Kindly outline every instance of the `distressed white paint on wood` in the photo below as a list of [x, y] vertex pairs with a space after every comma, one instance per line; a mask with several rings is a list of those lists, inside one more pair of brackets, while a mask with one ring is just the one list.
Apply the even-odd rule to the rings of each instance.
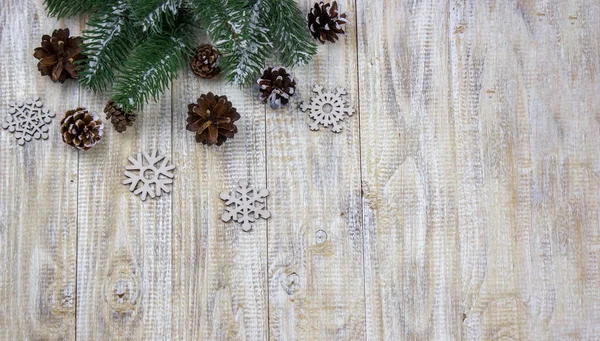
[[[220, 192], [234, 189], [239, 180], [246, 180], [255, 188], [266, 188], [265, 147], [265, 108], [245, 90], [227, 84], [220, 79], [203, 80], [195, 76], [189, 69], [173, 85], [173, 161], [177, 166], [178, 188], [174, 191], [173, 254], [173, 339], [234, 340], [264, 340], [268, 338], [267, 287], [267, 225], [265, 220], [261, 219], [254, 223], [251, 232], [243, 232], [240, 224], [223, 222], [220, 217], [226, 206], [219, 196]], [[226, 95], [241, 115], [241, 119], [236, 122], [238, 133], [221, 146], [206, 146], [195, 142], [194, 133], [185, 130], [189, 102], [194, 104], [200, 95], [210, 91], [217, 95]], [[269, 195], [267, 207], [271, 205], [273, 197]]]
[[385, 9], [359, 0], [359, 58], [361, 86], [361, 113], [362, 153], [365, 200], [367, 328], [369, 339], [454, 339], [477, 340], [514, 339], [598, 339], [600, 323], [598, 293], [598, 278], [599, 208], [598, 153], [600, 149], [597, 90], [600, 11], [597, 2], [463, 1], [415, 3], [388, 1]]
[[[171, 336], [172, 293], [171, 278], [172, 248], [171, 241], [172, 227], [171, 215], [172, 195], [166, 194], [157, 199], [148, 199], [144, 202], [128, 190], [128, 186], [123, 184], [125, 167], [129, 164], [128, 157], [136, 154], [140, 151], [157, 149], [164, 155], [171, 156], [171, 99], [168, 92], [158, 103], [149, 105], [139, 114], [134, 128], [128, 128], [124, 134], [117, 133], [106, 119], [104, 139], [92, 149], [80, 155], [79, 170], [79, 215], [77, 309], [77, 338], [85, 340], [120, 339], [153, 340], [164, 340]], [[81, 106], [101, 112], [108, 98], [82, 92]], [[178, 174], [176, 168], [173, 186], [178, 186]]]
[[[275, 112], [258, 103], [248, 90], [226, 85], [223, 80], [198, 80], [189, 70], [176, 81], [172, 92], [142, 112], [135, 127], [120, 135], [108, 124], [104, 141], [89, 152], [78, 152], [63, 144], [57, 131], [64, 111], [80, 104], [101, 112], [108, 97], [79, 92], [75, 83], [55, 84], [38, 73], [32, 53], [43, 34], [66, 25], [79, 34], [82, 21], [57, 22], [46, 17], [40, 0], [2, 2], [0, 29], [0, 116], [12, 101], [38, 94], [56, 114], [48, 141], [36, 140], [21, 148], [10, 133], [0, 132], [0, 340], [122, 339], [145, 340], [331, 340], [487, 340], [504, 339], [555, 340], [600, 340], [600, 102], [600, 3], [590, 0], [560, 1], [358, 1], [340, 1], [342, 9], [350, 12], [349, 32], [338, 44], [321, 47], [314, 63], [294, 70], [301, 98], [308, 101], [313, 84], [347, 87], [358, 114], [346, 120], [341, 134], [308, 131], [309, 118], [295, 107]], [[208, 91], [228, 95], [242, 116], [237, 137], [218, 148], [195, 144], [193, 134], [185, 131], [187, 104]], [[126, 158], [144, 148], [157, 148], [171, 157], [176, 167], [173, 193], [144, 203], [121, 184]], [[267, 204], [273, 218], [258, 222], [249, 234], [219, 219], [224, 206], [218, 195], [243, 179], [271, 191]], [[311, 1], [299, 2], [306, 12]]]
[[[50, 125], [49, 140], [34, 140], [20, 147], [12, 134], [0, 129], [0, 340], [74, 340], [75, 315], [77, 186], [77, 153], [73, 153], [62, 143], [59, 131], [60, 111]], [[52, 83], [48, 77], [42, 77], [37, 70], [37, 62], [32, 56], [34, 48], [40, 45], [42, 35], [51, 33], [54, 28], [69, 25], [74, 35], [80, 31], [76, 21], [59, 22], [47, 19], [41, 1], [2, 1], [0, 15], [0, 119], [4, 119], [9, 103], [39, 96], [48, 108], [56, 113], [64, 106], [77, 106], [79, 90], [75, 83], [69, 82], [62, 85]]]
[[[349, 101], [354, 107], [358, 108], [358, 88], [356, 50], [356, 21], [354, 1], [338, 1], [341, 10], [349, 12], [348, 34], [340, 37], [339, 43], [319, 46], [319, 53], [310, 65], [292, 70], [297, 80], [298, 97], [287, 109], [275, 111], [267, 107], [267, 158], [268, 188], [271, 192], [269, 208], [273, 217], [269, 220], [269, 311], [270, 339], [275, 340], [359, 340], [365, 338], [362, 251], [359, 118], [357, 114], [339, 123], [343, 128], [340, 134], [332, 133], [329, 128], [313, 132], [309, 128], [312, 119], [298, 107], [301, 101], [310, 101], [314, 85], [321, 85], [328, 91], [342, 86], [347, 89]], [[300, 1], [301, 10], [308, 12], [314, 1]]]

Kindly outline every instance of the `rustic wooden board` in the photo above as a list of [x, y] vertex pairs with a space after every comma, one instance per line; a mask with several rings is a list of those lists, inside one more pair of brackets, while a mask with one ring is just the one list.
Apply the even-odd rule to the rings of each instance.
[[[2, 1], [0, 13], [0, 117], [3, 121], [9, 104], [38, 96], [56, 116], [50, 126], [50, 136], [48, 140], [34, 140], [20, 147], [13, 135], [3, 129], [0, 133], [0, 340], [74, 340], [75, 314], [77, 220], [77, 153], [65, 148], [58, 133], [62, 107], [77, 106], [79, 91], [75, 83], [66, 83], [62, 86], [54, 85], [49, 78], [40, 78], [36, 61], [32, 56], [35, 47], [39, 46], [42, 34], [51, 33], [57, 22], [47, 19], [41, 1]], [[73, 21], [58, 23], [62, 26], [68, 25], [74, 34], [80, 33], [78, 22]]]
[[[237, 223], [223, 223], [220, 218], [225, 206], [219, 196], [220, 192], [234, 189], [239, 180], [245, 179], [253, 186], [266, 188], [265, 123], [265, 109], [247, 90], [228, 85], [220, 79], [202, 80], [188, 70], [173, 85], [173, 162], [178, 165], [176, 189], [173, 198], [173, 317], [173, 339], [234, 340], [263, 340], [268, 338], [267, 285], [267, 223], [263, 220], [257, 221], [250, 232], [243, 232]], [[221, 146], [206, 146], [195, 142], [194, 134], [185, 130], [189, 103], [194, 103], [200, 95], [210, 91], [217, 95], [226, 95], [241, 115], [241, 119], [237, 122], [238, 132], [235, 137]]]
[[[365, 338], [362, 251], [359, 118], [358, 113], [342, 122], [343, 130], [337, 134], [326, 128], [316, 131], [309, 130], [310, 119], [307, 112], [300, 111], [298, 107], [301, 101], [310, 102], [313, 86], [320, 85], [330, 92], [339, 87], [347, 89], [349, 103], [358, 110], [358, 89], [355, 28], [356, 22], [354, 1], [338, 1], [341, 10], [349, 12], [348, 34], [337, 43], [320, 46], [318, 54], [311, 65], [293, 70], [298, 83], [299, 98], [287, 108], [275, 111], [267, 108], [267, 160], [268, 188], [273, 193], [269, 205], [272, 215], [269, 225], [269, 314], [270, 334], [271, 340], [356, 340]], [[301, 8], [307, 13], [314, 1], [300, 1]]]
[[[57, 131], [65, 110], [81, 105], [101, 112], [108, 97], [79, 90], [75, 83], [55, 84], [38, 73], [32, 54], [42, 34], [67, 25], [77, 35], [84, 21], [47, 19], [41, 0], [19, 1], [5, 0], [0, 15], [0, 120], [11, 102], [37, 95], [56, 113], [49, 140], [35, 140], [22, 148], [7, 131], [0, 130], [0, 340], [479, 340], [600, 340], [600, 87], [600, 3], [596, 0], [398, 1], [339, 0], [340, 8], [351, 13], [348, 33], [338, 44], [321, 46], [313, 64], [292, 70], [298, 81], [299, 96], [290, 107], [276, 112], [257, 102], [251, 90], [227, 85], [220, 79], [200, 80], [189, 71], [183, 72], [168, 93], [141, 113], [135, 127], [120, 135], [108, 123], [104, 141], [88, 152], [79, 152], [63, 144]], [[207, 91], [227, 95], [242, 115], [237, 136], [220, 147], [198, 145], [185, 129], [188, 104]], [[144, 203], [121, 184], [128, 155], [155, 148], [168, 155], [176, 166], [173, 193]], [[240, 178], [271, 191], [267, 204], [273, 218], [257, 222], [250, 233], [219, 219], [224, 207], [218, 193], [233, 188]], [[315, 83], [328, 88], [345, 87], [358, 114], [345, 120], [341, 134], [308, 130], [309, 118], [297, 105], [310, 99]], [[301, 0], [299, 5], [306, 12], [314, 2]]]
[[599, 313], [598, 282], [599, 204], [599, 140], [597, 82], [599, 6], [597, 2], [576, 1], [570, 2], [454, 1], [444, 4], [435, 1], [414, 3], [387, 1], [386, 9], [358, 0], [362, 154], [365, 201], [365, 254], [367, 332], [370, 339], [462, 339], [466, 340], [525, 339], [561, 340], [566, 339], [598, 340]]
[[[171, 280], [172, 254], [172, 219], [171, 215], [172, 197], [168, 193], [155, 200], [148, 197], [145, 202], [130, 192], [127, 185], [123, 185], [125, 167], [129, 164], [128, 158], [144, 150], [148, 151], [156, 149], [162, 154], [171, 158], [171, 99], [168, 93], [158, 103], [148, 105], [138, 116], [135, 128], [130, 128], [123, 134], [117, 133], [107, 120], [103, 141], [87, 152], [80, 152], [79, 169], [77, 300], [77, 339], [123, 339], [158, 340], [167, 338], [171, 336], [172, 292]], [[107, 100], [106, 96], [97, 96], [83, 91], [80, 104], [101, 113]]]

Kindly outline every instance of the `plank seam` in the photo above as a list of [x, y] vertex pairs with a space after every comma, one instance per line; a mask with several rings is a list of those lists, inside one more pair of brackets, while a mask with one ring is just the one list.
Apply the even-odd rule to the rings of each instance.
[[[270, 275], [269, 266], [269, 219], [266, 219], [266, 271], [265, 278], [266, 296], [267, 318], [267, 340], [270, 340], [270, 302], [269, 273]], [[265, 187], [268, 186], [268, 155], [267, 132], [267, 110], [266, 105], [263, 105], [264, 111], [264, 129], [265, 149], [264, 147], [265, 156], [264, 160], [265, 164]], [[266, 206], [268, 210], [268, 203]]]
[[360, 220], [362, 243], [362, 261], [363, 283], [363, 297], [364, 319], [365, 332], [364, 336], [364, 340], [368, 340], [368, 333], [366, 329], [367, 323], [366, 281], [365, 262], [365, 239], [364, 210], [365, 200], [364, 202], [363, 180], [362, 141], [361, 118], [361, 105], [360, 101], [361, 99], [360, 84], [361, 86], [360, 71], [359, 44], [358, 25], [359, 15], [358, 0], [354, 0], [355, 10], [355, 23], [354, 32], [356, 41], [355, 45], [356, 55], [355, 54], [356, 62], [357, 84], [357, 103], [356, 110], [358, 122], [359, 157], [359, 164], [360, 194], [361, 208]]

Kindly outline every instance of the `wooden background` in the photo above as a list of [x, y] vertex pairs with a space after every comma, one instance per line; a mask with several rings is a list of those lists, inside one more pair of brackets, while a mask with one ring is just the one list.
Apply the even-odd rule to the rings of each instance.
[[[276, 112], [257, 102], [251, 91], [227, 85], [222, 80], [202, 81], [185, 71], [158, 103], [146, 106], [135, 127], [120, 135], [107, 125], [105, 140], [89, 152], [79, 152], [63, 144], [58, 133], [62, 113], [79, 105], [101, 112], [108, 97], [81, 90], [72, 82], [56, 84], [38, 74], [32, 53], [43, 35], [64, 26], [79, 34], [85, 23], [76, 19], [60, 22], [47, 18], [40, 0], [2, 0], [0, 16], [0, 115], [5, 115], [9, 103], [38, 95], [56, 115], [47, 141], [36, 140], [21, 148], [7, 131], [0, 131], [0, 339], [5, 340], [600, 340], [600, 2], [591, 0], [339, 0], [342, 9], [351, 13], [348, 33], [338, 44], [321, 46], [313, 64], [293, 70], [299, 82], [299, 99], [288, 109]], [[185, 129], [186, 105], [208, 91], [227, 95], [242, 115], [237, 136], [222, 147], [204, 147]], [[158, 200], [142, 201], [121, 184], [128, 155], [155, 148], [168, 155], [177, 167], [173, 193]], [[270, 189], [271, 220], [258, 222], [249, 234], [219, 220], [223, 205], [218, 192], [232, 188], [240, 178]], [[345, 121], [342, 134], [309, 131], [309, 119], [296, 105], [310, 97], [313, 84], [346, 87], [358, 114]], [[307, 12], [313, 1], [300, 0], [302, 10]]]

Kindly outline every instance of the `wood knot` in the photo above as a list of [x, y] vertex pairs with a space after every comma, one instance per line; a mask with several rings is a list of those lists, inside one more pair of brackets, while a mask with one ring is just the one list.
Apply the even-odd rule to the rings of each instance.
[[326, 242], [328, 237], [327, 233], [323, 230], [319, 230], [315, 232], [314, 236], [314, 240], [316, 244], [322, 244]]
[[110, 275], [106, 287], [106, 291], [105, 293], [107, 301], [114, 311], [121, 313], [125, 313], [135, 311], [139, 295], [139, 284], [136, 278], [132, 272], [125, 270], [120, 270]]
[[62, 315], [68, 315], [74, 313], [74, 305], [75, 287], [74, 283], [62, 284], [55, 282], [50, 285], [49, 291], [47, 297], [47, 301], [51, 311], [55, 314]]
[[283, 288], [289, 296], [294, 295], [295, 292], [300, 289], [300, 279], [299, 275], [294, 272], [282, 279], [281, 284], [282, 288]]

